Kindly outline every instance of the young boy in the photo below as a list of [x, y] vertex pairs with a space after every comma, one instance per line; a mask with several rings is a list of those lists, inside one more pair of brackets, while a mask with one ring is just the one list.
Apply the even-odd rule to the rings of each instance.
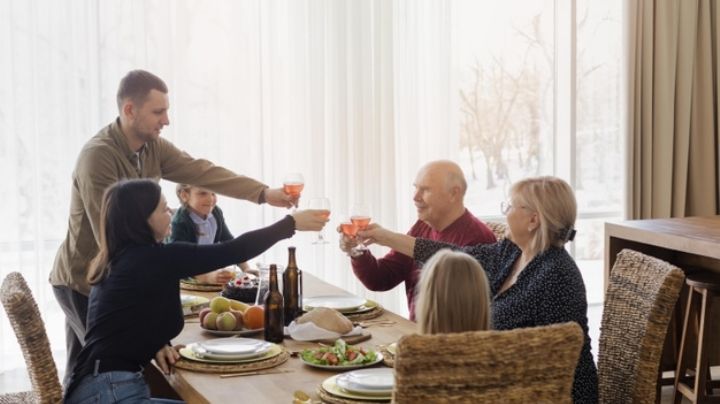
[[[180, 241], [205, 245], [231, 240], [233, 236], [226, 225], [222, 211], [217, 205], [217, 197], [215, 193], [206, 189], [179, 183], [176, 188], [176, 193], [181, 205], [172, 218], [171, 227], [171, 234], [165, 242], [170, 243]], [[195, 276], [197, 282], [205, 284], [224, 284], [235, 278], [234, 270], [220, 269], [209, 273]], [[244, 271], [249, 270], [249, 265], [244, 262], [239, 264], [240, 268]]]

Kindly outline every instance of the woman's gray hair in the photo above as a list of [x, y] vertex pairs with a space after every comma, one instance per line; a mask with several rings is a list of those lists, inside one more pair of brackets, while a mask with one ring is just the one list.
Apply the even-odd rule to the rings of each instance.
[[513, 198], [518, 200], [524, 206], [538, 214], [540, 223], [532, 237], [530, 248], [536, 254], [544, 251], [552, 247], [562, 247], [565, 243], [574, 239], [575, 233], [575, 222], [577, 214], [577, 205], [574, 192], [567, 182], [557, 177], [549, 176], [526, 178], [513, 184], [510, 192]]

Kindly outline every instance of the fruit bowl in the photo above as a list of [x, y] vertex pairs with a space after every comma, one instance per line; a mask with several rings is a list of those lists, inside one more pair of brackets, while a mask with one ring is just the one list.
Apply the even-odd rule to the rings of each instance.
[[232, 336], [238, 336], [253, 335], [262, 332], [265, 328], [253, 329], [245, 329], [229, 331], [224, 331], [207, 329], [202, 326], [203, 331], [209, 334], [217, 336], [225, 336], [223, 337]]
[[264, 326], [264, 309], [260, 306], [251, 306], [247, 304], [220, 296], [217, 296], [210, 301], [209, 307], [200, 311], [199, 316], [200, 326], [204, 331], [213, 335], [222, 336], [226, 336], [249, 335], [258, 333], [262, 331]]

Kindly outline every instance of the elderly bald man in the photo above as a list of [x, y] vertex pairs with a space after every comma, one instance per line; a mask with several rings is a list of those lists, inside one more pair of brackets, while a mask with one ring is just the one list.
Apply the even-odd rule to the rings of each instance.
[[[415, 190], [413, 198], [417, 210], [418, 220], [407, 233], [411, 236], [446, 242], [462, 246], [496, 242], [496, 238], [491, 230], [465, 208], [464, 201], [467, 185], [463, 172], [457, 164], [451, 161], [442, 160], [428, 163], [419, 170], [414, 184]], [[420, 277], [420, 270], [412, 258], [396, 251], [392, 250], [382, 258], [375, 258], [369, 250], [358, 256], [351, 256], [352, 267], [356, 277], [371, 291], [388, 291], [404, 281], [411, 321], [415, 319], [415, 310], [414, 305], [415, 289]], [[340, 248], [350, 255], [350, 249], [355, 245], [355, 241], [343, 235], [340, 241]]]

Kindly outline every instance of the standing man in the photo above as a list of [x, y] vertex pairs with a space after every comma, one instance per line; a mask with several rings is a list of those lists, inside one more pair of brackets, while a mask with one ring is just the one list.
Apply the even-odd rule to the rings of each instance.
[[196, 159], [159, 136], [163, 127], [169, 125], [168, 110], [169, 106], [167, 86], [160, 78], [147, 71], [136, 70], [129, 72], [121, 81], [116, 96], [120, 116], [88, 141], [79, 154], [73, 175], [68, 233], [58, 252], [50, 278], [56, 298], [66, 316], [67, 363], [65, 377], [66, 386], [84, 342], [88, 298], [90, 287], [86, 278], [88, 265], [98, 252], [100, 233], [100, 208], [104, 191], [112, 184], [121, 179], [150, 178], [158, 181], [162, 178], [179, 183], [184, 183], [208, 189], [227, 196], [280, 207], [288, 207], [298, 202], [278, 188], [272, 189], [258, 181], [235, 173], [203, 159]]
[[[406, 234], [416, 237], [445, 242], [463, 246], [497, 242], [493, 232], [483, 223], [469, 212], [464, 205], [464, 197], [467, 187], [463, 172], [456, 163], [449, 161], [435, 161], [427, 164], [421, 168], [416, 177], [414, 200], [417, 210], [418, 220]], [[411, 320], [415, 321], [415, 309], [414, 305], [415, 291], [420, 275], [420, 270], [412, 258], [396, 251], [392, 250], [382, 258], [376, 259], [368, 250], [356, 257], [351, 256], [352, 267], [356, 277], [371, 291], [388, 291], [404, 281]], [[340, 242], [340, 249], [348, 253], [355, 243], [350, 238], [343, 236]]]

